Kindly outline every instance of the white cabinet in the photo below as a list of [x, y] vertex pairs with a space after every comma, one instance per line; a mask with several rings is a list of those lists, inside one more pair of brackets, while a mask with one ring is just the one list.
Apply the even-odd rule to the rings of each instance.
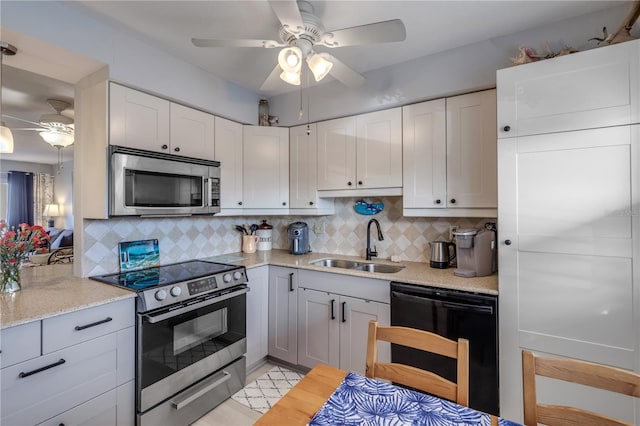
[[[365, 368], [368, 327], [369, 320], [376, 320], [381, 325], [390, 325], [389, 282], [380, 280], [306, 270], [299, 270], [298, 309], [298, 364], [312, 369], [318, 363], [323, 363], [364, 374]], [[382, 341], [379, 345], [379, 357], [385, 361], [390, 361], [390, 346]]]
[[268, 344], [268, 355], [293, 364], [297, 364], [297, 306], [298, 284], [298, 269], [270, 266], [269, 275]]
[[243, 125], [239, 123], [215, 116], [215, 160], [220, 162], [221, 166], [221, 211], [242, 208], [243, 200]]
[[[501, 239], [499, 250], [501, 415], [516, 420], [522, 418], [521, 350], [526, 348], [537, 352], [586, 360], [633, 370], [640, 370], [638, 349], [640, 341], [637, 329], [640, 283], [637, 269], [640, 264], [640, 220], [636, 211], [640, 198], [636, 184], [639, 180], [640, 152], [637, 147], [640, 142], [640, 126], [621, 126], [502, 139], [499, 143], [499, 228]], [[603, 392], [587, 394], [576, 385], [566, 388], [543, 385], [540, 393], [572, 405], [614, 415], [635, 423], [633, 401]]]
[[[389, 305], [373, 301], [304, 288], [300, 288], [298, 300], [298, 364], [312, 369], [317, 363], [323, 363], [365, 375], [365, 371], [368, 325], [369, 320], [376, 320], [382, 325], [389, 325], [390, 315]], [[389, 354], [383, 350], [382, 354]], [[382, 356], [388, 361], [388, 357]]]
[[214, 115], [173, 103], [167, 100], [116, 84], [110, 83], [110, 92], [109, 121], [110, 144], [124, 146], [146, 150], [211, 160], [214, 156]]
[[244, 126], [243, 145], [243, 207], [249, 209], [288, 209], [289, 195], [289, 133], [287, 128], [281, 127], [255, 126]]
[[297, 209], [301, 209], [300, 214], [334, 214], [334, 208], [333, 199], [319, 198], [317, 189], [317, 126], [314, 122], [308, 126], [304, 125], [289, 128], [289, 168], [289, 191], [290, 214], [298, 213]]
[[268, 355], [268, 328], [269, 276], [269, 266], [262, 266], [260, 267], [247, 269], [248, 286], [250, 290], [247, 294], [246, 309], [246, 330], [247, 346], [246, 361], [247, 371], [253, 370]]
[[[31, 354], [21, 356], [21, 361], [11, 365], [3, 364], [0, 373], [2, 415], [1, 424], [58, 424], [63, 423], [74, 424], [92, 419], [109, 424], [130, 425], [134, 423], [134, 398], [118, 400], [117, 394], [120, 389], [129, 389], [133, 387], [135, 357], [134, 302], [132, 298], [45, 319], [28, 324], [2, 330], [2, 345], [10, 345], [16, 341], [12, 331], [18, 330], [32, 337], [34, 328], [38, 330], [37, 343], [32, 342], [30, 346], [37, 348], [38, 357]], [[11, 354], [11, 349], [7, 348], [7, 355]], [[42, 326], [42, 336], [38, 333]]]
[[640, 122], [640, 40], [636, 40], [500, 70], [497, 73], [498, 118], [497, 123], [498, 137], [502, 138], [621, 125]]
[[403, 107], [403, 216], [495, 217], [497, 213], [497, 156], [495, 123], [496, 119], [496, 90], [487, 90]]
[[[317, 123], [318, 141], [318, 189], [323, 191], [322, 196], [377, 195], [402, 195], [402, 116], [400, 107], [381, 111]], [[359, 192], [349, 192], [355, 189]]]

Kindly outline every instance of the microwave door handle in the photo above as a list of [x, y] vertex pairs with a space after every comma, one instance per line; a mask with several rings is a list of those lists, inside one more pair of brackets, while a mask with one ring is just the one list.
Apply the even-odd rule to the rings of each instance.
[[206, 199], [207, 205], [206, 203], [207, 208], [212, 206], [212, 197], [213, 183], [213, 179], [211, 178], [205, 178], [205, 186], [207, 195]]

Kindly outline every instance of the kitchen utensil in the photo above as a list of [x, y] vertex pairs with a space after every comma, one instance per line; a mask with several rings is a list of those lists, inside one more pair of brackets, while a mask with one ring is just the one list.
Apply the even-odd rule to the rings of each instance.
[[238, 231], [242, 233], [244, 234], [242, 235], [247, 235], [247, 231], [246, 230], [243, 226], [237, 225], [236, 224], [235, 229]]
[[[429, 243], [431, 249], [430, 266], [434, 268], [444, 269], [449, 267], [451, 261], [456, 258], [456, 244], [451, 242], [443, 241], [434, 241]], [[453, 249], [453, 252], [450, 250]]]
[[258, 225], [256, 224], [252, 224], [250, 227], [250, 234], [253, 235], [255, 234], [258, 228]]

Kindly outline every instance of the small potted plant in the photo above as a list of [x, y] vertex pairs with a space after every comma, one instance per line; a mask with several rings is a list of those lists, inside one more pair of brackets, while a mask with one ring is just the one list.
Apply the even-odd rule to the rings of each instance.
[[25, 223], [18, 224], [18, 229], [8, 226], [4, 220], [0, 220], [0, 293], [11, 293], [21, 289], [20, 272], [23, 260], [27, 258], [30, 254], [45, 251], [48, 244], [49, 237], [45, 230], [40, 226], [35, 225], [31, 226]]

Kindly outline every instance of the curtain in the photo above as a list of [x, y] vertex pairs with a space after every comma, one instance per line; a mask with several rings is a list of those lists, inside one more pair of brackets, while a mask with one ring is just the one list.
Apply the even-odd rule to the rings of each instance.
[[33, 224], [34, 218], [34, 194], [33, 190], [34, 184], [33, 174], [16, 171], [8, 171], [8, 195], [7, 218], [7, 222], [9, 226], [16, 227], [21, 223]]
[[34, 223], [42, 226], [46, 228], [48, 217], [43, 217], [43, 213], [46, 205], [53, 203], [53, 198], [54, 178], [52, 175], [45, 173], [34, 173], [34, 186], [33, 190], [34, 198]]

